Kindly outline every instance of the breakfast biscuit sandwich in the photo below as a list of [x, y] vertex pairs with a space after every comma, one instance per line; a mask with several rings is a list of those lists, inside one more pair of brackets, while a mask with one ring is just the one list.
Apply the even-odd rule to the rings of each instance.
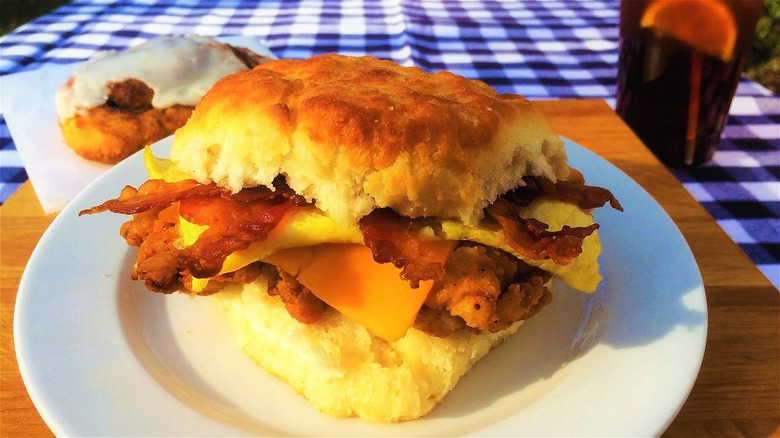
[[132, 276], [155, 292], [209, 295], [222, 303], [245, 352], [272, 374], [284, 380], [325, 413], [386, 422], [415, 419], [431, 411], [475, 363], [553, 299], [549, 286], [552, 276], [585, 293], [594, 292], [600, 280], [597, 259], [601, 248], [591, 210], [607, 203], [621, 209], [609, 190], [585, 185], [582, 175], [568, 165], [563, 143], [531, 103], [518, 95], [498, 94], [486, 84], [446, 72], [432, 73], [373, 58], [323, 55], [304, 60], [275, 60], [219, 80], [198, 105], [188, 123], [175, 134], [170, 160], [144, 153], [151, 179], [138, 188], [126, 187], [118, 198], [81, 213], [108, 211], [133, 215], [120, 231], [129, 244], [139, 249]]

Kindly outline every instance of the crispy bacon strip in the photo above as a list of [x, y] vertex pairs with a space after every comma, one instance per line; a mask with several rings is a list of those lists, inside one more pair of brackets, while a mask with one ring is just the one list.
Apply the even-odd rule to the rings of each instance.
[[224, 198], [244, 202], [271, 202], [275, 203], [289, 200], [295, 205], [303, 205], [307, 203], [305, 199], [288, 187], [282, 176], [273, 181], [274, 189], [263, 186], [243, 189], [237, 193], [233, 194], [213, 183], [207, 184], [201, 184], [194, 180], [189, 179], [171, 183], [160, 179], [149, 180], [142, 184], [137, 190], [130, 186], [126, 186], [121, 192], [118, 198], [109, 200], [100, 205], [80, 211], [79, 215], [92, 214], [108, 211], [121, 214], [135, 214], [155, 208], [168, 206], [178, 201], [192, 197], [211, 197], [220, 196]]
[[419, 282], [426, 280], [441, 280], [445, 274], [444, 265], [432, 259], [432, 255], [422, 246], [416, 229], [411, 219], [403, 217], [389, 209], [378, 209], [359, 220], [359, 226], [363, 234], [365, 244], [372, 250], [374, 260], [378, 263], [391, 263], [401, 270], [401, 278], [409, 282], [413, 288], [419, 287]]
[[548, 231], [549, 226], [535, 219], [526, 219], [519, 216], [518, 205], [502, 197], [486, 209], [487, 213], [499, 222], [503, 230], [507, 243], [521, 255], [534, 259], [551, 259], [558, 264], [565, 265], [582, 253], [582, 244], [584, 239], [598, 229], [599, 224], [593, 224], [587, 227], [574, 227], [564, 226], [560, 231]]
[[527, 205], [537, 198], [543, 196], [556, 198], [576, 205], [582, 209], [589, 210], [603, 206], [608, 202], [613, 209], [624, 211], [619, 202], [609, 190], [601, 187], [585, 185], [581, 174], [577, 173], [568, 181], [558, 181], [554, 183], [548, 179], [535, 177], [523, 177], [524, 185], [516, 188], [502, 196], [514, 203], [520, 205]]
[[304, 198], [296, 194], [286, 184], [282, 176], [274, 180], [274, 190], [263, 186], [244, 189], [234, 194], [213, 184], [200, 184], [193, 180], [187, 180], [171, 183], [160, 180], [150, 180], [140, 186], [137, 190], [129, 186], [125, 187], [119, 197], [105, 202], [98, 206], [84, 210], [79, 214], [93, 214], [108, 210], [117, 213], [134, 215], [157, 208], [179, 204], [178, 213], [190, 222], [210, 227], [188, 248], [173, 251], [168, 257], [174, 261], [178, 271], [188, 271], [196, 278], [207, 278], [218, 274], [227, 256], [234, 252], [247, 248], [253, 242], [265, 240], [269, 232], [278, 225], [287, 210], [294, 205], [303, 205], [307, 203]]
[[186, 180], [170, 183], [160, 179], [153, 179], [142, 184], [137, 190], [130, 186], [125, 187], [118, 198], [109, 200], [100, 205], [80, 211], [79, 215], [92, 214], [108, 211], [123, 214], [135, 214], [158, 207], [168, 206], [176, 202], [191, 196], [211, 196], [220, 194], [225, 191], [214, 184], [203, 185], [194, 180]]
[[278, 225], [291, 204], [285, 199], [279, 200], [253, 199], [249, 201], [222, 197], [195, 197], [181, 200], [180, 214], [189, 221], [209, 227], [194, 244], [178, 252], [177, 259], [196, 278], [207, 278], [218, 274], [226, 258], [234, 252], [246, 249], [253, 242], [265, 240], [269, 232]]
[[269, 232], [277, 226], [289, 208], [294, 205], [306, 205], [305, 199], [291, 190], [282, 177], [277, 177], [274, 182], [274, 190], [263, 186], [244, 189], [235, 194], [222, 193], [221, 196], [196, 196], [182, 199], [179, 212], [188, 221], [209, 227], [198, 239], [195, 243], [179, 252], [178, 260], [196, 278], [207, 278], [218, 274], [226, 258], [234, 252], [246, 249], [253, 242], [265, 240]]
[[585, 210], [590, 210], [604, 206], [608, 202], [612, 208], [619, 211], [623, 211], [623, 208], [613, 194], [607, 189], [601, 187], [584, 185], [584, 183], [577, 181], [559, 181], [553, 184], [550, 180], [538, 178], [535, 181], [539, 188], [540, 192], [549, 196], [553, 196], [563, 201], [572, 203]]

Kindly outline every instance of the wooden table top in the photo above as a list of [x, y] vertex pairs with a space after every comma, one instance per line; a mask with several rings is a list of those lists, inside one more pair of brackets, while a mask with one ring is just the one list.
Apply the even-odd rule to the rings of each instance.
[[[707, 295], [709, 318], [708, 340], [701, 370], [692, 392], [679, 414], [665, 434], [669, 436], [780, 436], [780, 294], [667, 169], [661, 165], [602, 100], [559, 100], [536, 102], [559, 133], [597, 153], [619, 167], [648, 191], [663, 207], [679, 227], [691, 248], [701, 270]], [[15, 356], [12, 330], [15, 298], [22, 273], [32, 250], [54, 217], [44, 214], [28, 181], [0, 208], [1, 306], [0, 348], [2, 353], [2, 397], [0, 401], [0, 436], [51, 436], [50, 432], [33, 405], [22, 382]]]

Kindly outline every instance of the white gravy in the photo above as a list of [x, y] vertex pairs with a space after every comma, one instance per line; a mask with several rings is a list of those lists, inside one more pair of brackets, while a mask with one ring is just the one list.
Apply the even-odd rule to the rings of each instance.
[[234, 55], [231, 49], [209, 37], [196, 35], [190, 35], [185, 37], [165, 36], [155, 38], [122, 52], [110, 51], [98, 53], [90, 60], [78, 68], [70, 80], [60, 87], [55, 97], [55, 103], [60, 120], [69, 118], [80, 112], [102, 105], [108, 100], [108, 84], [133, 78], [143, 82], [155, 92], [151, 104], [157, 108], [166, 108], [176, 104], [194, 106], [219, 79], [230, 74], [247, 69], [246, 65]]

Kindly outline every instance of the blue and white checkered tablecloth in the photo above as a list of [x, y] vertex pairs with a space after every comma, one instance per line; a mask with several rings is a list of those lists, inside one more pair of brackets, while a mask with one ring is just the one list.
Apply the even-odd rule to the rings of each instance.
[[[52, 64], [87, 60], [98, 50], [123, 49], [158, 35], [195, 33], [214, 36], [244, 35], [257, 36], [279, 57], [302, 58], [321, 53], [334, 52], [351, 55], [368, 54], [431, 70], [446, 69], [471, 78], [483, 80], [501, 92], [515, 92], [530, 98], [561, 98], [592, 97], [614, 102], [619, 17], [617, 0], [553, 0], [549, 1], [367, 0], [333, 1], [321, 0], [221, 1], [163, 0], [77, 0], [17, 29], [0, 40], [0, 76]], [[724, 136], [723, 144], [712, 163], [691, 169], [674, 170], [678, 178], [777, 286], [780, 279], [780, 98], [753, 82], [743, 78]], [[0, 203], [4, 201], [28, 178], [4, 119], [0, 114]]]

